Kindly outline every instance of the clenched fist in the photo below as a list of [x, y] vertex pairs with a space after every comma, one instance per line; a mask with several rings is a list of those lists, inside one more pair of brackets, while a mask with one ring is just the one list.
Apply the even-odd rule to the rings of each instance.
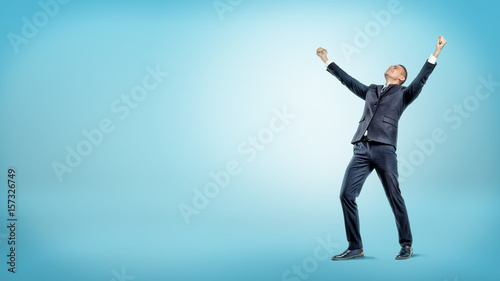
[[444, 46], [445, 45], [447, 41], [446, 40], [443, 36], [440, 35], [438, 38], [438, 40], [436, 44], [436, 50], [437, 50], [441, 51]]
[[445, 38], [444, 37], [440, 35], [438, 38], [436, 45], [436, 49], [433, 55], [433, 56], [437, 58], [439, 55], [444, 46], [447, 42]]
[[320, 57], [323, 62], [326, 63], [328, 60], [327, 56], [328, 52], [327, 50], [321, 47], [320, 46], [317, 50], [316, 54]]

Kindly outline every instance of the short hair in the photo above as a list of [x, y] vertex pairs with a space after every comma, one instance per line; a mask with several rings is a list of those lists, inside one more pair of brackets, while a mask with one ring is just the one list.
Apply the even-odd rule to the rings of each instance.
[[406, 79], [399, 85], [405, 84], [403, 83], [406, 82], [407, 76], [407, 71], [405, 67], [403, 65], [399, 64], [404, 70], [405, 72], [404, 78]]

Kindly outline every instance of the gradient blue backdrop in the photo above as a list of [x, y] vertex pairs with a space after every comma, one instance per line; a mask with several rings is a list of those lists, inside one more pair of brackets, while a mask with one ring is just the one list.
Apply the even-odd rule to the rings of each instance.
[[[374, 20], [372, 12], [384, 11], [390, 1], [219, 1], [230, 7], [220, 16], [212, 1], [70, 1], [59, 6], [56, 14], [16, 51], [8, 37], [11, 32], [21, 36], [24, 17], [31, 21], [42, 8], [36, 1], [1, 1], [0, 54], [0, 172], [5, 182], [0, 190], [0, 277], [7, 280], [183, 280], [499, 280], [499, 182], [499, 85], [494, 86], [488, 98], [479, 100], [472, 98], [482, 78], [500, 82], [498, 47], [499, 5], [496, 1], [399, 1], [400, 13], [392, 14], [388, 24], [371, 37], [369, 43], [348, 59], [341, 50], [341, 44], [353, 44], [357, 28], [363, 29]], [[404, 63], [412, 80], [433, 50], [438, 34], [449, 40], [420, 96], [407, 110], [401, 119], [398, 152], [403, 192], [413, 228], [415, 257], [403, 262], [393, 260], [399, 249], [394, 219], [376, 174], [370, 175], [358, 200], [366, 259], [344, 262], [312, 259], [320, 240], [332, 240], [328, 255], [343, 251], [347, 246], [338, 194], [342, 178], [353, 151], [350, 142], [362, 112], [363, 103], [330, 75], [314, 52], [319, 45], [328, 49], [330, 58], [363, 83], [384, 83], [383, 73], [389, 64]], [[65, 163], [67, 145], [73, 148], [85, 138], [81, 131], [96, 129], [103, 118], [110, 118], [115, 128], [60, 182], [51, 164], [55, 161]], [[230, 160], [238, 162], [240, 171], [188, 224], [178, 208], [182, 204], [191, 205], [196, 191], [213, 181], [209, 173], [223, 171]], [[142, 82], [148, 67], [170, 73], [125, 119], [111, 109], [113, 102]], [[7, 273], [7, 171], [10, 167], [17, 170], [17, 274]], [[237, 147], [266, 130], [276, 113], [284, 109], [295, 117], [250, 160]], [[431, 137], [435, 129], [443, 131], [447, 138], [425, 154], [417, 144]], [[307, 275], [284, 274], [295, 265], [308, 269]], [[455, 105], [465, 103], [470, 110], [461, 115], [453, 111]]]

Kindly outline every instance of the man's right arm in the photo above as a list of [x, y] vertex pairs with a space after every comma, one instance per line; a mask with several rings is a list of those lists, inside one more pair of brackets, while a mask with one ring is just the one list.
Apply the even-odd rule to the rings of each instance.
[[368, 91], [369, 87], [361, 83], [357, 80], [352, 77], [344, 71], [337, 65], [332, 61], [328, 60], [327, 55], [327, 50], [320, 47], [317, 50], [317, 54], [325, 64], [327, 68], [326, 70], [334, 76], [353, 93], [364, 100], [365, 100], [367, 91]]

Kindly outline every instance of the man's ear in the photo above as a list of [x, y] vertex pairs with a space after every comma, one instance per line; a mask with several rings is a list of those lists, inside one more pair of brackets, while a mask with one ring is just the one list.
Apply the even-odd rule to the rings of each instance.
[[400, 85], [402, 85], [405, 81], [405, 80], [404, 76], [401, 76], [399, 80], [400, 80]]

